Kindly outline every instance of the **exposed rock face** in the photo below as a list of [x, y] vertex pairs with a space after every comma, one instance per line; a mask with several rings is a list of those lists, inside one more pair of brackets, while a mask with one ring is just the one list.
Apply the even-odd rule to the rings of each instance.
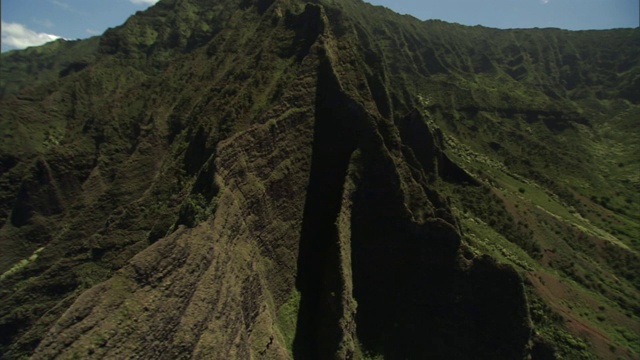
[[[482, 209], [504, 212], [506, 222], [492, 225], [496, 235], [527, 251], [534, 240], [514, 224], [508, 205], [492, 205], [496, 196], [486, 179], [446, 149], [469, 134], [460, 129], [445, 134], [441, 128], [460, 126], [454, 117], [522, 117], [524, 123], [541, 124], [553, 133], [582, 128], [588, 121], [569, 110], [553, 110], [568, 99], [553, 101], [535, 92], [536, 99], [512, 93], [514, 104], [485, 89], [447, 89], [456, 86], [439, 76], [475, 73], [511, 76], [513, 85], [540, 64], [525, 47], [509, 48], [513, 60], [501, 64], [492, 49], [483, 54], [464, 41], [468, 28], [454, 28], [463, 35], [451, 35], [456, 52], [443, 45], [448, 34], [423, 35], [445, 24], [422, 24], [358, 2], [236, 1], [174, 1], [164, 1], [105, 34], [91, 53], [97, 60], [67, 64], [57, 87], [32, 89], [3, 101], [2, 122], [15, 149], [3, 148], [0, 166], [3, 185], [1, 264], [4, 271], [0, 328], [4, 357], [62, 358], [351, 359], [378, 356], [389, 358], [519, 359], [557, 351], [540, 339], [530, 314], [527, 290], [517, 269], [485, 254], [463, 226], [467, 218], [458, 213], [459, 200], [483, 220]], [[568, 91], [579, 87], [582, 82], [543, 91]], [[487, 146], [494, 151], [508, 151], [496, 140]], [[31, 259], [20, 269], [13, 265], [21, 258]], [[370, 25], [389, 16], [384, 27]], [[553, 86], [571, 75], [558, 74]], [[636, 251], [619, 250], [631, 259]], [[471, 198], [489, 202], [478, 206]]]

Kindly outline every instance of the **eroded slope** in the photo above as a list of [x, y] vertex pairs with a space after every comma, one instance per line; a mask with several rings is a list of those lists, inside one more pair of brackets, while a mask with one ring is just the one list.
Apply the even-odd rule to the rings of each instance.
[[[96, 60], [52, 83], [3, 100], [2, 194], [2, 313], [2, 352], [10, 359], [33, 353], [33, 357], [252, 358], [526, 358], [635, 356], [638, 323], [637, 203], [628, 201], [638, 183], [633, 171], [640, 163], [633, 152], [637, 107], [638, 30], [580, 33], [553, 30], [503, 31], [420, 21], [358, 2], [208, 1], [163, 1], [101, 37]], [[601, 150], [616, 147], [613, 158]]]

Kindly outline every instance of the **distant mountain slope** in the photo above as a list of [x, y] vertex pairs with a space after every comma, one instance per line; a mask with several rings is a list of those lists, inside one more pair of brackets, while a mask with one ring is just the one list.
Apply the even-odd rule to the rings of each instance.
[[8, 52], [0, 55], [0, 99], [13, 94], [25, 87], [32, 87], [39, 84], [49, 83], [81, 70], [95, 59], [99, 37], [94, 37], [80, 41], [71, 41], [59, 40], [37, 47], [32, 47], [25, 50]]
[[640, 357], [640, 203], [637, 197], [640, 186], [640, 29], [574, 32], [553, 29], [501, 30], [419, 20], [359, 1], [235, 0], [163, 0], [100, 37], [71, 43], [60, 42], [1, 55], [2, 97], [0, 104], [0, 350], [4, 358], [164, 358], [375, 359], [379, 358], [494, 359], [613, 359]]

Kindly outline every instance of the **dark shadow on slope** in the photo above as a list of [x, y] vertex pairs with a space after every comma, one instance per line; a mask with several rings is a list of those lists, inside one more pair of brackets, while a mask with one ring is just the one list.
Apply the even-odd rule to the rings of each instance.
[[351, 155], [355, 148], [354, 126], [362, 115], [358, 113], [358, 107], [342, 93], [328, 63], [325, 62], [320, 68], [318, 79], [312, 161], [299, 248], [297, 287], [301, 293], [301, 300], [293, 351], [295, 359], [324, 359], [333, 358], [341, 338], [338, 323], [342, 312], [341, 305], [342, 278], [339, 272], [340, 267], [338, 235], [335, 222], [340, 209], [344, 182]]
[[322, 17], [323, 10], [321, 6], [314, 4], [308, 3], [302, 13], [298, 14], [287, 13], [285, 25], [296, 33], [292, 45], [289, 50], [292, 52], [285, 55], [287, 56], [296, 56], [297, 61], [301, 61], [308, 55], [311, 48], [318, 38], [325, 30], [326, 25]]
[[384, 355], [389, 358], [417, 358], [425, 352], [419, 351], [427, 339], [419, 335], [431, 328], [428, 321], [432, 312], [445, 312], [451, 304], [433, 295], [435, 291], [442, 293], [451, 282], [455, 265], [455, 257], [460, 241], [454, 229], [441, 222], [435, 221], [421, 226], [410, 221], [407, 217], [399, 190], [399, 186], [391, 175], [394, 171], [393, 164], [382, 156], [369, 153], [364, 158], [362, 181], [353, 199], [352, 226], [352, 262], [354, 293], [358, 306], [356, 318], [358, 337], [365, 350]]
[[[445, 202], [428, 183], [422, 183], [430, 202], [441, 209], [438, 218], [429, 218], [422, 225], [409, 217], [402, 192], [410, 189], [399, 184], [394, 163], [381, 149], [370, 148], [363, 152], [361, 180], [353, 197], [351, 245], [352, 253], [353, 293], [358, 305], [356, 315], [357, 335], [365, 353], [381, 354], [387, 359], [518, 359], [524, 356], [529, 336], [528, 316], [525, 296], [520, 278], [512, 268], [496, 264], [491, 258], [480, 258], [467, 265], [460, 261], [459, 249], [461, 242], [459, 233], [451, 223], [451, 215]], [[443, 143], [442, 134], [432, 132], [417, 111], [397, 120], [403, 144], [411, 149], [417, 166], [428, 176], [433, 175], [455, 183], [477, 184], [476, 180], [449, 160], [442, 151]], [[424, 196], [419, 193], [408, 196]]]
[[426, 120], [419, 111], [415, 110], [406, 116], [398, 119], [397, 123], [403, 143], [411, 148], [413, 152], [426, 174], [432, 174], [438, 176], [448, 182], [462, 184], [479, 185], [478, 181], [461, 168], [451, 160], [449, 158], [444, 151], [444, 136], [439, 129], [433, 130], [427, 125]]
[[357, 334], [365, 352], [384, 355], [385, 359], [518, 359], [523, 357], [529, 337], [528, 318], [522, 283], [516, 272], [510, 268], [499, 266], [489, 258], [476, 259], [467, 270], [461, 267], [458, 252], [460, 238], [454, 227], [439, 219], [431, 219], [422, 224], [417, 224], [408, 219], [400, 196], [394, 191], [398, 186], [390, 175], [392, 171], [381, 156], [364, 156], [362, 181], [353, 199], [351, 246], [354, 296], [358, 305], [356, 316]]
[[30, 223], [31, 219], [36, 213], [47, 216], [60, 214], [64, 208], [49, 164], [44, 159], [38, 159], [31, 170], [30, 176], [24, 179], [21, 185], [11, 213], [10, 220], [12, 225], [16, 227], [21, 227]]

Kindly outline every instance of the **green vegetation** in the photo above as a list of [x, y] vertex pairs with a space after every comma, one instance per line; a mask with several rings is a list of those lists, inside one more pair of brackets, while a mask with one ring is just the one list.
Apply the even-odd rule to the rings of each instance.
[[72, 74], [83, 69], [96, 60], [99, 37], [94, 37], [90, 39], [73, 41], [58, 40], [39, 47], [33, 47], [20, 51], [11, 51], [0, 55], [0, 99], [17, 93], [25, 87], [34, 87], [54, 82], [58, 79]]
[[[0, 351], [6, 358], [97, 355], [158, 357], [150, 349], [168, 356], [237, 357], [301, 357], [318, 347], [329, 357], [335, 352], [356, 358], [464, 356], [495, 351], [492, 341], [503, 336], [515, 357], [535, 354], [559, 359], [632, 358], [640, 357], [640, 199], [640, 126], [640, 34], [638, 29], [574, 32], [553, 29], [501, 30], [418, 20], [358, 1], [222, 1], [164, 0], [99, 37], [9, 52], [0, 56], [0, 270]], [[494, 338], [478, 337], [477, 321], [500, 329]], [[160, 347], [143, 346], [145, 333], [153, 333]], [[145, 306], [141, 300], [170, 304], [171, 308]], [[417, 335], [428, 333], [438, 342], [429, 345]], [[512, 267], [524, 281], [525, 297]], [[123, 352], [108, 345], [121, 341]], [[271, 315], [273, 302], [283, 304]]]
[[23, 269], [28, 265], [33, 262], [37, 260], [38, 256], [38, 254], [44, 250], [46, 248], [42, 247], [36, 250], [29, 258], [25, 259], [22, 260], [14, 265], [8, 270], [0, 275], [0, 280], [2, 280], [7, 277], [18, 272]]
[[536, 297], [536, 295], [530, 294], [530, 311], [532, 320], [536, 325], [536, 332], [534, 336], [535, 341], [539, 344], [555, 344], [556, 357], [560, 359], [598, 359], [589, 350], [589, 346], [585, 341], [570, 334], [565, 327], [564, 319], [551, 310], [541, 299]]
[[282, 305], [278, 311], [277, 324], [283, 343], [291, 356], [293, 356], [293, 345], [295, 336], [300, 303], [301, 296], [298, 290], [294, 290], [287, 302]]

